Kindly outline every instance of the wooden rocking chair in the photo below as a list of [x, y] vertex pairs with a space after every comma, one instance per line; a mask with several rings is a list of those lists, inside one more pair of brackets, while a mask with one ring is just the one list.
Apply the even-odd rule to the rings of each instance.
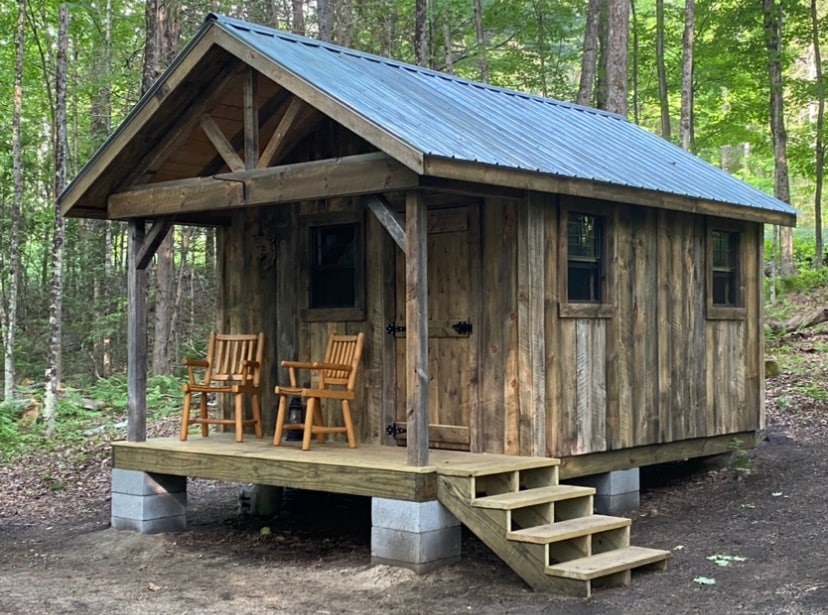
[[[235, 425], [235, 442], [243, 442], [243, 425], [252, 423], [257, 438], [262, 438], [260, 380], [264, 349], [264, 334], [217, 334], [213, 332], [209, 337], [207, 360], [185, 360], [184, 364], [188, 370], [188, 380], [182, 387], [184, 394], [180, 439], [186, 442], [188, 435], [188, 429], [191, 424], [201, 424], [203, 437], [209, 436], [209, 425]], [[208, 417], [207, 398], [209, 394], [231, 394], [235, 397], [234, 419], [214, 418]], [[190, 416], [193, 393], [200, 393], [200, 415], [194, 418]], [[252, 419], [244, 419], [244, 394], [251, 396]], [[203, 379], [199, 382], [196, 377], [196, 370], [203, 370]]]
[[[320, 362], [308, 362], [282, 361], [281, 366], [289, 369], [290, 386], [275, 386], [275, 393], [280, 396], [274, 440], [274, 446], [280, 446], [284, 430], [304, 430], [302, 450], [310, 450], [311, 435], [316, 435], [318, 442], [324, 443], [327, 434], [338, 433], [345, 433], [350, 448], [357, 448], [350, 407], [350, 402], [355, 398], [354, 389], [365, 338], [364, 332], [354, 336], [338, 335], [330, 335], [324, 360]], [[321, 399], [337, 400], [341, 402], [344, 426], [325, 426], [321, 410]], [[285, 423], [288, 409], [288, 397], [296, 397], [307, 400], [307, 404], [304, 423]], [[299, 387], [297, 383], [296, 370], [310, 370], [319, 377], [313, 388]]]

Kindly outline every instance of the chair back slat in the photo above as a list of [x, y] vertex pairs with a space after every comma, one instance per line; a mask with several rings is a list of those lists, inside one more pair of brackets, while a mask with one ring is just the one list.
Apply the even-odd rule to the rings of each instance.
[[211, 379], [217, 381], [241, 381], [244, 368], [245, 361], [258, 361], [258, 367], [248, 371], [247, 379], [258, 383], [259, 380], [264, 349], [263, 334], [213, 334], [210, 344], [209, 353], [211, 368]]
[[325, 363], [347, 365], [351, 366], [351, 370], [340, 370], [328, 369], [321, 372], [320, 379], [322, 388], [332, 385], [345, 387], [347, 391], [353, 391], [359, 362], [364, 344], [364, 332], [357, 335], [334, 335], [330, 336], [324, 360]]

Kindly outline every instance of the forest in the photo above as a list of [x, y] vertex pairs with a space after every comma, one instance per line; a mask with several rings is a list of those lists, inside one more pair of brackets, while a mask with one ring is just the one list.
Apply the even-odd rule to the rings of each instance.
[[[323, 0], [83, 0], [1, 0], [0, 5], [0, 67], [4, 95], [0, 97], [0, 342], [4, 359], [0, 433], [25, 409], [42, 404], [47, 432], [52, 429], [65, 391], [125, 400], [127, 235], [125, 225], [109, 221], [62, 219], [56, 207], [57, 196], [119, 124], [212, 11], [507, 88], [614, 111], [799, 209], [799, 229], [766, 229], [769, 301], [774, 299], [777, 286], [801, 271], [814, 279], [825, 279], [821, 202], [823, 189], [825, 80], [821, 60], [828, 6], [824, 0], [741, 2], [734, 0]], [[212, 327], [215, 274], [215, 230], [207, 228], [176, 226], [163, 242], [152, 267], [148, 291], [150, 321], [150, 386], [160, 394], [178, 388], [180, 358], [198, 353]]]

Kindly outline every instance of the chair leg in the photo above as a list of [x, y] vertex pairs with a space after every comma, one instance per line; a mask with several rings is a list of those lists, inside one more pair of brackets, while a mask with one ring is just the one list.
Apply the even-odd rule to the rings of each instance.
[[184, 398], [182, 412], [180, 435], [180, 441], [186, 441], [188, 437], [188, 431], [190, 419], [190, 414], [192, 393], [187, 390], [184, 394]]
[[349, 447], [353, 449], [357, 447], [350, 407], [348, 400], [342, 400], [342, 406], [343, 418], [346, 430], [346, 435]]
[[243, 423], [244, 413], [243, 394], [239, 392], [235, 394], [235, 441], [239, 443], [243, 442]]
[[280, 446], [282, 438], [283, 432], [287, 409], [287, 395], [280, 395], [280, 400], [277, 414], [277, 418], [273, 442], [274, 446]]
[[201, 425], [202, 437], [209, 437], [209, 424], [205, 421], [208, 417], [207, 400], [207, 393], [203, 391], [199, 393], [200, 397], [200, 416], [202, 420]]
[[[325, 426], [324, 419], [321, 408], [321, 400], [318, 398], [314, 398], [316, 403], [315, 402], [314, 410], [315, 414], [314, 419], [315, 424], [323, 427]], [[325, 443], [327, 437], [327, 433], [321, 432], [317, 434], [317, 440], [320, 444]]]
[[263, 436], [261, 413], [261, 406], [260, 391], [254, 391], [251, 395], [251, 403], [254, 422], [255, 438], [262, 438]]
[[316, 407], [319, 401], [315, 398], [308, 398], [307, 405], [303, 438], [302, 450], [306, 451], [310, 449], [310, 444], [313, 428], [314, 414], [317, 412]]

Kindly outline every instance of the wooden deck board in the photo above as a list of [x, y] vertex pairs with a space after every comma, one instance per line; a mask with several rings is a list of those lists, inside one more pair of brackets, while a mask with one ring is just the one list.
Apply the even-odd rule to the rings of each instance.
[[412, 501], [429, 501], [437, 498], [437, 474], [442, 472], [466, 476], [514, 465], [515, 469], [548, 464], [554, 460], [442, 450], [431, 450], [427, 467], [407, 466], [405, 447], [362, 445], [355, 449], [349, 449], [345, 443], [331, 442], [315, 446], [309, 451], [301, 451], [300, 442], [286, 442], [275, 448], [269, 438], [258, 440], [248, 435], [243, 443], [234, 443], [232, 434], [216, 433], [206, 439], [194, 434], [185, 443], [176, 438], [157, 438], [142, 442], [113, 442], [113, 468], [240, 482], [245, 482], [357, 495], [373, 496]]

